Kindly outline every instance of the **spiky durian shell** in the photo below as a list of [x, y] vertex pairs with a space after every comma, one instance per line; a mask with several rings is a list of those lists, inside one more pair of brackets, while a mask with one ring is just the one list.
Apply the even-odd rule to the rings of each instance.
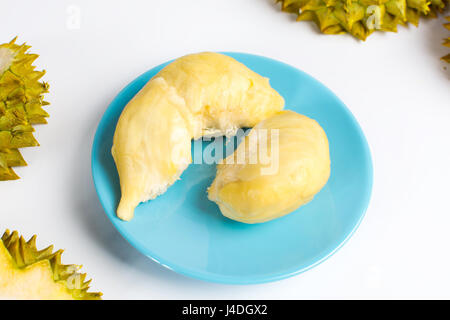
[[18, 177], [15, 173], [11, 167], [22, 166], [26, 166], [27, 164], [18, 150], [19, 149], [0, 149], [0, 180], [11, 180], [18, 179]]
[[[450, 16], [449, 16], [445, 18], [448, 22], [444, 24], [444, 27], [448, 30], [450, 30]], [[444, 39], [443, 45], [450, 48], [450, 37], [446, 37], [448, 38]], [[443, 60], [448, 63], [450, 63], [450, 54], [447, 54], [447, 55], [441, 58]]]
[[276, 0], [282, 3], [282, 10], [288, 12], [298, 14], [297, 21], [314, 21], [318, 26], [321, 32], [328, 34], [334, 34], [349, 33], [359, 39], [364, 40], [375, 30], [396, 32], [399, 24], [403, 25], [411, 23], [417, 26], [421, 15], [435, 15], [445, 7], [447, 0], [360, 0], [356, 1], [348, 0]]
[[[19, 148], [35, 146], [39, 145], [33, 135], [33, 124], [45, 124], [48, 113], [42, 108], [49, 103], [43, 100], [43, 94], [48, 92], [48, 83], [39, 81], [46, 71], [36, 71], [33, 62], [37, 59], [38, 55], [28, 53], [29, 46], [25, 44], [19, 45], [15, 43], [16, 37], [11, 42], [0, 45], [0, 180], [5, 180], [18, 179], [18, 177], [11, 168], [13, 166], [26, 165], [17, 149]], [[10, 157], [5, 157], [6, 153]]]
[[36, 299], [63, 299], [86, 300], [97, 300], [101, 299], [102, 293], [96, 293], [88, 292], [90, 280], [85, 282], [86, 274], [77, 273], [81, 266], [73, 265], [62, 265], [61, 260], [62, 249], [53, 253], [53, 245], [41, 250], [37, 250], [36, 245], [36, 235], [27, 241], [15, 231], [11, 233], [7, 229], [0, 241], [0, 297], [7, 298]]

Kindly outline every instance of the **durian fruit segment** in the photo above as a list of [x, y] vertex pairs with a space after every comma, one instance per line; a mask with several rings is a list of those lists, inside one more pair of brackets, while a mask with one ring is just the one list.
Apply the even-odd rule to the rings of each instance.
[[365, 40], [373, 31], [385, 31], [396, 32], [399, 24], [404, 25], [411, 23], [417, 26], [421, 15], [430, 15], [435, 16], [438, 11], [442, 11], [446, 4], [446, 0], [361, 0], [357, 1], [347, 0], [276, 0], [282, 3], [282, 11], [298, 14], [297, 21], [312, 21], [316, 23], [322, 33], [329, 34], [335, 34], [348, 33], [361, 40]]
[[217, 165], [217, 175], [208, 190], [208, 198], [217, 203], [223, 215], [231, 219], [246, 223], [262, 223], [280, 217], [289, 213], [308, 202], [319, 192], [326, 183], [330, 174], [330, 162], [328, 141], [325, 132], [316, 121], [292, 111], [285, 110], [278, 113], [255, 126], [231, 155], [226, 158], [223, 163]]
[[143, 89], [130, 101], [121, 114], [115, 131], [112, 152], [119, 175], [122, 196], [117, 211], [118, 217], [124, 220], [132, 219], [135, 207], [140, 203], [152, 199], [165, 192], [167, 188], [177, 180], [183, 171], [191, 162], [191, 139], [196, 139], [206, 135], [233, 135], [239, 127], [251, 127], [260, 121], [272, 115], [283, 108], [284, 100], [270, 85], [268, 79], [259, 75], [229, 56], [216, 53], [206, 52], [184, 56], [174, 61], [163, 69], [145, 85]]
[[[449, 16], [445, 18], [448, 22], [444, 24], [444, 27], [448, 30], [450, 31], [450, 16]], [[444, 40], [443, 45], [450, 48], [450, 37], [449, 37], [445, 39]], [[450, 63], [450, 54], [448, 54], [440, 59], [448, 63]]]
[[[37, 59], [38, 55], [28, 53], [30, 46], [23, 44], [20, 45], [16, 44], [16, 37], [11, 42], [0, 45], [0, 152], [5, 150], [36, 146], [39, 145], [33, 135], [34, 130], [32, 125], [37, 124], [45, 124], [48, 113], [42, 108], [49, 103], [43, 100], [44, 93], [48, 92], [48, 84], [40, 81], [46, 71], [36, 71], [33, 62]], [[10, 167], [5, 168], [0, 164], [0, 180], [18, 179]]]
[[14, 299], [71, 300], [97, 300], [101, 299], [102, 293], [96, 293], [88, 292], [90, 280], [85, 282], [86, 274], [81, 274], [77, 271], [82, 267], [75, 265], [62, 265], [61, 260], [62, 249], [53, 253], [53, 245], [43, 250], [37, 250], [36, 245], [36, 235], [27, 241], [15, 231], [11, 233], [7, 229], [0, 241], [0, 298]]

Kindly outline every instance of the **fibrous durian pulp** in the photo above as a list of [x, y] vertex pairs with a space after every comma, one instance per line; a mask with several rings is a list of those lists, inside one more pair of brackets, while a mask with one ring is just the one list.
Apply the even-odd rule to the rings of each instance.
[[122, 196], [117, 211], [118, 217], [124, 220], [132, 219], [135, 207], [140, 203], [156, 197], [161, 194], [176, 181], [191, 161], [191, 139], [197, 139], [205, 135], [233, 135], [239, 127], [252, 127], [262, 120], [281, 110], [284, 105], [284, 100], [270, 85], [268, 79], [257, 74], [232, 58], [223, 54], [205, 52], [181, 57], [164, 68], [153, 78], [146, 85], [128, 104], [122, 112], [115, 131], [112, 152], [119, 175]]
[[[445, 23], [444, 26], [447, 30], [450, 30], [450, 16], [446, 17], [446, 19], [448, 22], [449, 23]], [[449, 37], [445, 39], [444, 40], [443, 45], [450, 48], [450, 37]], [[442, 60], [447, 61], [445, 62], [450, 63], [450, 54], [445, 55], [447, 56], [442, 57]]]
[[384, 31], [397, 32], [397, 25], [404, 25], [411, 23], [417, 26], [421, 16], [436, 16], [436, 13], [442, 11], [448, 1], [444, 0], [361, 0], [354, 1], [350, 0], [276, 0], [282, 3], [282, 11], [298, 14], [297, 21], [314, 21], [317, 25], [322, 33], [329, 34], [334, 34], [349, 33], [359, 39], [364, 40], [374, 31]]
[[[256, 125], [232, 154], [225, 159], [223, 163], [217, 165], [217, 175], [208, 190], [208, 198], [217, 203], [223, 215], [231, 219], [246, 223], [256, 223], [265, 222], [287, 214], [308, 202], [319, 192], [326, 183], [330, 174], [330, 162], [328, 141], [325, 132], [317, 122], [305, 116], [288, 110], [280, 112]], [[252, 155], [258, 155], [256, 160], [251, 159]], [[241, 163], [239, 161], [239, 155], [243, 155]], [[262, 156], [269, 156], [266, 160], [262, 160]]]
[[61, 259], [62, 249], [53, 253], [53, 245], [43, 250], [37, 250], [36, 245], [36, 235], [27, 241], [15, 231], [11, 233], [7, 229], [0, 240], [0, 298], [31, 299], [47, 299], [96, 300], [101, 299], [101, 293], [96, 293], [88, 292], [90, 280], [85, 282], [86, 274], [81, 274], [77, 271], [82, 267], [75, 265], [65, 265], [61, 264]]
[[16, 37], [11, 42], [0, 45], [0, 180], [8, 180], [19, 179], [11, 167], [27, 165], [17, 148], [36, 146], [39, 145], [33, 135], [33, 124], [43, 124], [47, 123], [46, 118], [48, 114], [42, 107], [49, 104], [43, 100], [43, 94], [48, 92], [48, 83], [38, 81], [45, 73], [45, 71], [36, 71], [33, 63], [39, 55], [27, 53], [30, 46], [23, 44], [19, 45], [15, 43]]

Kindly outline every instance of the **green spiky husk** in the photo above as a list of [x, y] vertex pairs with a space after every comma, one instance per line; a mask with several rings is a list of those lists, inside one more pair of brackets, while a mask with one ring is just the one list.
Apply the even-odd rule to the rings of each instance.
[[27, 241], [15, 231], [11, 233], [8, 229], [0, 239], [15, 263], [16, 268], [20, 269], [24, 269], [46, 259], [50, 264], [53, 275], [53, 281], [58, 282], [63, 281], [74, 299], [79, 300], [100, 300], [103, 293], [92, 292], [88, 292], [91, 280], [86, 281], [86, 275], [76, 272], [82, 267], [77, 265], [65, 265], [61, 263], [61, 256], [64, 250], [58, 250], [53, 253], [53, 245], [41, 250], [37, 250], [36, 245], [36, 237], [35, 235]]
[[0, 149], [0, 180], [14, 180], [19, 178], [13, 170], [12, 167], [22, 166], [26, 166], [27, 164], [18, 150], [19, 149], [8, 149]]
[[398, 24], [403, 25], [411, 23], [417, 26], [421, 15], [436, 16], [437, 12], [442, 11], [446, 4], [447, 0], [363, 0], [356, 1], [348, 0], [277, 0], [281, 5], [283, 11], [297, 14], [297, 21], [314, 21], [317, 25], [322, 33], [329, 34], [336, 34], [349, 33], [360, 40], [364, 40], [372, 33], [377, 30], [384, 31], [396, 32]]
[[[444, 27], [448, 30], [450, 31], [450, 16], [449, 16], [445, 18], [448, 22], [444, 24]], [[450, 48], [450, 37], [446, 37], [448, 38], [444, 39], [443, 45]], [[440, 59], [448, 63], [450, 63], [450, 54], [448, 54]]]
[[[18, 177], [10, 167], [14, 165], [4, 165], [7, 163], [1, 153], [20, 148], [27, 147], [38, 146], [39, 145], [33, 134], [34, 131], [33, 124], [47, 124], [46, 118], [50, 115], [42, 108], [49, 103], [43, 100], [43, 95], [48, 92], [49, 84], [39, 81], [46, 71], [36, 71], [33, 62], [37, 59], [38, 55], [28, 53], [30, 46], [23, 44], [19, 45], [15, 43], [16, 37], [11, 42], [0, 45], [0, 52], [4, 54], [3, 59], [11, 59], [10, 63], [5, 63], [4, 69], [0, 69], [0, 180], [5, 180], [18, 179]], [[0, 54], [0, 66], [2, 66], [2, 54]], [[21, 165], [26, 165], [23, 161]]]

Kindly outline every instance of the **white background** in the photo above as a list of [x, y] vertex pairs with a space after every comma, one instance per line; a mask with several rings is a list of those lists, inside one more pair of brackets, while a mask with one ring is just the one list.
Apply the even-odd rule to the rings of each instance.
[[[313, 298], [450, 298], [450, 169], [450, 115], [449, 72], [438, 58], [448, 52], [440, 42], [448, 34], [442, 26], [443, 19], [423, 21], [418, 29], [399, 27], [399, 33], [374, 34], [364, 43], [347, 36], [321, 36], [313, 24], [296, 22], [294, 17], [284, 13], [270, 0], [91, 1], [64, 0], [2, 1], [0, 42], [6, 42], [15, 36], [33, 46], [32, 51], [40, 54], [37, 64], [40, 69], [46, 69], [51, 91], [47, 98], [51, 103], [49, 125], [37, 127], [36, 136], [42, 147], [22, 150], [29, 166], [15, 170], [23, 179], [11, 182], [0, 182], [0, 229], [17, 229], [27, 237], [37, 233], [39, 247], [54, 243], [56, 247], [67, 249], [62, 260], [66, 263], [82, 263], [89, 276], [93, 278], [93, 289], [103, 291], [105, 299], [155, 299], [208, 298], [212, 299]], [[233, 286], [208, 283], [184, 277], [162, 267], [140, 254], [119, 235], [102, 211], [92, 183], [90, 167], [91, 146], [98, 122], [111, 100], [130, 81], [153, 66], [188, 53], [206, 51], [238, 51], [258, 54], [281, 60], [307, 72], [325, 84], [343, 100], [355, 115], [367, 136], [373, 156], [375, 177], [371, 203], [362, 224], [347, 244], [333, 257], [306, 273], [274, 283], [246, 286]], [[79, 29], [72, 17], [80, 10]]]

